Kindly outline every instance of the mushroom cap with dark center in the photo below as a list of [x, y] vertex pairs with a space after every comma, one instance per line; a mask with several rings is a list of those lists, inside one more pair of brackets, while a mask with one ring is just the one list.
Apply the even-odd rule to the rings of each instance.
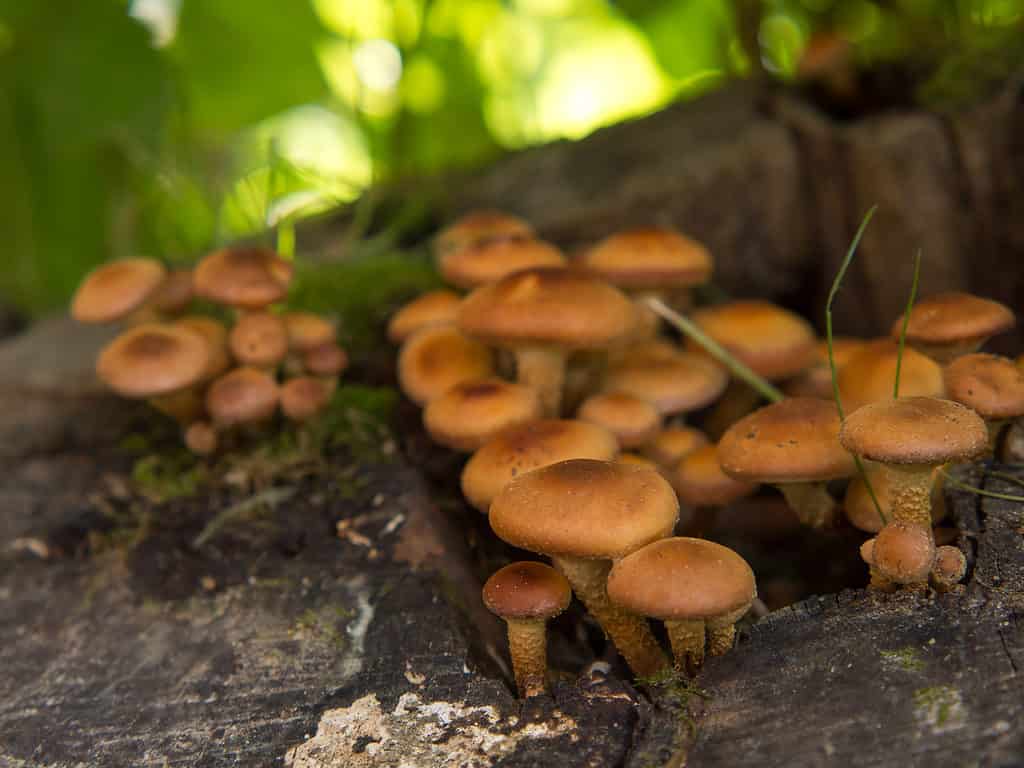
[[436, 441], [460, 450], [475, 450], [507, 428], [540, 418], [542, 411], [540, 400], [534, 389], [493, 377], [463, 382], [456, 385], [443, 394], [429, 401], [423, 412], [424, 423], [428, 432]]
[[651, 542], [671, 534], [678, 518], [678, 501], [670, 485], [657, 471], [637, 466], [589, 459], [573, 459], [546, 466], [516, 477], [493, 499], [489, 514], [490, 525], [499, 538], [515, 546], [546, 555], [588, 558], [619, 558]]
[[753, 571], [744, 559], [731, 549], [703, 539], [675, 537], [656, 541], [628, 555], [614, 565], [608, 577], [607, 590], [612, 601], [633, 613], [665, 620], [685, 620], [710, 619], [748, 607], [756, 596], [756, 585]]
[[876, 537], [870, 552], [872, 563], [885, 577], [900, 584], [926, 582], [935, 558], [935, 547], [930, 530], [917, 525], [899, 522], [893, 522], [883, 527]]
[[498, 346], [533, 345], [551, 345], [569, 348], [589, 348], [605, 346], [629, 333], [634, 328], [635, 316], [633, 303], [617, 289], [585, 273], [560, 268], [541, 268], [515, 273], [495, 283], [478, 288], [463, 300], [458, 313], [458, 326], [467, 334]]
[[839, 442], [840, 419], [835, 403], [819, 398], [791, 398], [763, 407], [745, 417], [731, 426], [718, 443], [718, 458], [724, 471], [734, 478], [767, 483], [815, 482], [851, 476], [855, 470], [854, 458]]
[[667, 426], [644, 448], [644, 453], [656, 462], [666, 468], [672, 467], [685, 456], [708, 443], [708, 438], [706, 434], [697, 428], [685, 426]]
[[446, 281], [460, 288], [469, 289], [495, 282], [508, 275], [525, 269], [544, 267], [561, 267], [567, 264], [565, 256], [558, 248], [544, 241], [521, 237], [506, 237], [478, 242], [443, 254], [440, 258], [440, 271]]
[[979, 415], [967, 407], [949, 400], [929, 397], [902, 398], [869, 404], [848, 415], [840, 431], [840, 441], [849, 451], [871, 460], [889, 464], [939, 464], [951, 461], [966, 461], [981, 455], [988, 449], [989, 439], [986, 425]]
[[580, 458], [607, 460], [613, 459], [618, 454], [618, 445], [614, 436], [604, 428], [594, 424], [571, 420], [541, 419], [507, 428], [483, 446], [469, 459], [462, 472], [461, 485], [464, 495], [474, 507], [485, 512], [491, 502], [510, 480], [534, 469], [565, 460]]
[[697, 285], [708, 281], [712, 271], [712, 259], [707, 249], [700, 243], [669, 229], [649, 227], [628, 230], [611, 235], [585, 251], [579, 259], [579, 264], [614, 284], [629, 289], [659, 289]]
[[[986, 338], [1012, 328], [1015, 323], [1015, 315], [1010, 308], [998, 302], [961, 292], [947, 292], [919, 299], [911, 310], [906, 336], [909, 341], [933, 344], [948, 344]], [[892, 324], [891, 335], [897, 339], [902, 331], [903, 315]]]
[[296, 311], [290, 311], [279, 316], [286, 330], [289, 349], [300, 352], [304, 352], [324, 344], [336, 342], [336, 333], [334, 325], [327, 319], [315, 313]]
[[119, 395], [131, 398], [146, 398], [166, 394], [189, 387], [202, 379], [207, 366], [210, 354], [206, 341], [197, 333], [182, 327], [160, 324], [144, 324], [130, 329], [109, 343], [101, 352], [97, 361], [97, 375]]
[[151, 259], [135, 258], [103, 264], [92, 271], [80, 284], [72, 300], [71, 314], [74, 319], [83, 323], [107, 323], [122, 319], [143, 305], [158, 289], [165, 279], [167, 269], [159, 262]]
[[605, 390], [623, 392], [648, 401], [662, 414], [682, 413], [701, 409], [716, 400], [728, 385], [728, 374], [723, 368], [706, 356], [681, 352], [671, 359], [656, 359], [636, 360], [615, 366], [606, 373]]
[[565, 611], [572, 599], [572, 592], [568, 581], [558, 571], [543, 563], [529, 561], [513, 562], [498, 570], [487, 579], [482, 591], [483, 602], [490, 611], [501, 618], [517, 620], [550, 619]]
[[[845, 411], [852, 411], [866, 404], [892, 398], [897, 361], [900, 357], [897, 343], [887, 340], [877, 340], [865, 344], [862, 349], [853, 353], [838, 372], [837, 382]], [[929, 358], [908, 346], [903, 349], [900, 367], [900, 396], [919, 396], [942, 397], [945, 391], [941, 366]]]
[[972, 409], [988, 421], [1015, 418], [1024, 414], [1024, 372], [1009, 358], [983, 353], [975, 353], [959, 357], [945, 367], [944, 374], [947, 397]]
[[[808, 322], [798, 315], [766, 301], [747, 300], [732, 302], [694, 312], [692, 319], [701, 329], [756, 373], [771, 380], [781, 380], [798, 374], [814, 362], [816, 341], [813, 329]], [[694, 342], [688, 340], [687, 347], [696, 351], [703, 350]]]
[[717, 445], [709, 444], [697, 449], [681, 459], [677, 464], [671, 480], [681, 501], [693, 507], [725, 506], [752, 494], [757, 488], [757, 483], [736, 479], [726, 474], [722, 469], [718, 459]]
[[279, 401], [279, 387], [274, 378], [264, 371], [253, 368], [237, 368], [212, 382], [206, 394], [206, 407], [215, 424], [221, 427], [260, 422], [270, 419], [276, 411]]
[[577, 412], [577, 419], [594, 423], [604, 427], [614, 434], [622, 447], [636, 447], [644, 444], [656, 435], [661, 425], [661, 415], [657, 408], [648, 401], [631, 394], [622, 392], [607, 392], [592, 395], [583, 402]]
[[287, 381], [280, 387], [279, 394], [280, 405], [282, 412], [289, 420], [300, 422], [310, 420], [322, 412], [327, 406], [330, 401], [333, 391], [333, 387], [323, 379], [315, 377], [295, 377]]
[[283, 360], [288, 350], [288, 334], [285, 324], [278, 315], [262, 311], [246, 313], [239, 318], [229, 333], [229, 345], [234, 358], [244, 365], [262, 366], [273, 366]]
[[193, 276], [194, 287], [197, 294], [211, 301], [239, 308], [252, 309], [261, 309], [285, 298], [293, 275], [293, 265], [270, 249], [253, 247], [238, 247], [217, 250], [203, 258], [195, 268]]
[[489, 377], [493, 372], [493, 358], [490, 350], [479, 342], [466, 336], [453, 326], [431, 326], [417, 331], [404, 342], [398, 355], [398, 377], [403, 391], [415, 402], [422, 405], [445, 393], [457, 384]]
[[462, 300], [461, 296], [450, 290], [439, 290], [426, 293], [408, 303], [395, 312], [391, 317], [388, 324], [388, 338], [395, 343], [400, 343], [414, 332], [425, 327], [442, 324], [454, 324], [458, 308]]
[[344, 349], [334, 342], [329, 342], [309, 349], [304, 352], [302, 358], [303, 366], [308, 373], [318, 376], [338, 376], [348, 365], [348, 357]]
[[504, 237], [529, 237], [533, 235], [533, 228], [527, 221], [514, 215], [492, 210], [478, 210], [467, 213], [439, 232], [434, 241], [435, 250], [440, 254], [459, 249], [477, 242]]

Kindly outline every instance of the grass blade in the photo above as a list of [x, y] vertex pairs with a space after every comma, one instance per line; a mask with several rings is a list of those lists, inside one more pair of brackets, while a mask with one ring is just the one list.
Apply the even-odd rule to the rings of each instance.
[[915, 256], [914, 270], [912, 284], [901, 327], [898, 346], [893, 394], [894, 399], [899, 397], [899, 389], [902, 359], [905, 347], [906, 334], [910, 314], [917, 296], [919, 281], [921, 258], [921, 250], [919, 249]]

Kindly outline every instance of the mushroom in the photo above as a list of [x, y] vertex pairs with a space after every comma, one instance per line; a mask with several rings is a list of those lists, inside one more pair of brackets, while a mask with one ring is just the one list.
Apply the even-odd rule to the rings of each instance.
[[[844, 500], [844, 514], [854, 528], [869, 533], [877, 533], [884, 526], [883, 515], [886, 521], [893, 518], [892, 511], [893, 496], [891, 482], [892, 475], [881, 466], [872, 462], [867, 462], [865, 466], [865, 474], [881, 510], [881, 516], [872, 499], [864, 480], [858, 476], [852, 478], [847, 488]], [[943, 485], [938, 466], [932, 470], [931, 513], [931, 523], [936, 525], [945, 515], [945, 505], [942, 496]]]
[[985, 420], [988, 429], [990, 452], [995, 452], [1000, 432], [1010, 420], [1024, 415], [1024, 372], [1009, 358], [983, 353], [974, 353], [958, 357], [946, 366], [944, 373], [946, 391], [949, 398], [974, 410]]
[[477, 450], [464, 467], [461, 476], [461, 488], [469, 503], [485, 514], [494, 498], [513, 478], [535, 469], [564, 460], [580, 458], [610, 460], [616, 457], [618, 446], [614, 436], [605, 429], [596, 425], [580, 421], [543, 419], [507, 428]]
[[[949, 292], [938, 294], [918, 300], [910, 312], [906, 330], [906, 342], [940, 364], [947, 364], [959, 356], [976, 351], [992, 336], [1007, 331], [1015, 325], [1014, 311], [1001, 303], [961, 292]], [[899, 338], [903, 325], [903, 315], [893, 323], [891, 334], [893, 338]]]
[[326, 344], [336, 343], [336, 331], [334, 325], [328, 320], [321, 316], [314, 313], [297, 311], [284, 312], [279, 317], [285, 329], [289, 350], [302, 353]]
[[661, 415], [651, 402], [624, 392], [606, 392], [593, 395], [584, 401], [577, 412], [577, 419], [600, 425], [615, 435], [621, 448], [637, 448], [647, 443], [657, 435], [661, 426]]
[[228, 330], [222, 323], [211, 317], [200, 315], [186, 315], [174, 321], [175, 326], [189, 330], [201, 336], [206, 342], [209, 354], [208, 362], [202, 377], [202, 381], [208, 381], [224, 373], [231, 365], [228, 343]]
[[164, 279], [150, 296], [146, 304], [150, 307], [160, 316], [178, 315], [187, 309], [194, 296], [193, 281], [193, 274], [191, 269], [179, 269], [168, 272]]
[[964, 554], [958, 547], [947, 545], [937, 547], [934, 561], [930, 574], [932, 583], [937, 592], [948, 592], [965, 577], [967, 562]]
[[614, 459], [623, 464], [640, 466], [658, 471], [662, 471], [657, 463], [650, 459], [637, 453], [627, 452], [622, 452]]
[[930, 528], [907, 522], [897, 521], [886, 524], [874, 539], [867, 541], [861, 548], [862, 557], [871, 569], [871, 587], [888, 591], [898, 585], [926, 585], [936, 556], [936, 550]]
[[671, 472], [681, 459], [692, 452], [708, 443], [708, 437], [700, 430], [693, 427], [676, 425], [666, 427], [650, 442], [643, 449], [643, 453], [659, 465], [667, 472]]
[[697, 512], [694, 518], [685, 528], [697, 534], [704, 534], [711, 526], [711, 509], [726, 506], [754, 493], [758, 487], [756, 483], [733, 478], [722, 470], [718, 458], [718, 447], [712, 443], [694, 450], [678, 461], [670, 478], [681, 502]]
[[[890, 340], [884, 339], [866, 343], [862, 348], [851, 355], [837, 374], [837, 384], [844, 411], [851, 412], [869, 403], [893, 399], [895, 375], [900, 355], [898, 345]], [[945, 392], [941, 367], [931, 359], [909, 347], [903, 349], [900, 367], [900, 394], [905, 397], [914, 396], [943, 397]]]
[[488, 610], [506, 621], [509, 647], [516, 684], [520, 696], [524, 698], [542, 694], [546, 687], [546, 622], [564, 612], [572, 598], [571, 588], [565, 577], [549, 566], [539, 562], [523, 561], [505, 566], [493, 574], [486, 582], [482, 591], [483, 601]]
[[306, 350], [302, 353], [302, 366], [306, 372], [315, 376], [332, 380], [343, 372], [348, 365], [348, 357], [344, 350], [337, 344], [333, 342], [328, 342]]
[[462, 299], [457, 293], [449, 290], [438, 290], [423, 294], [402, 307], [391, 316], [387, 330], [388, 337], [393, 343], [400, 344], [414, 332], [422, 328], [435, 325], [454, 324], [458, 307]]
[[836, 403], [818, 398], [791, 398], [766, 406], [743, 418], [727, 430], [718, 443], [718, 458], [725, 473], [737, 479], [776, 485], [803, 524], [817, 528], [828, 527], [837, 524], [839, 509], [825, 487], [828, 480], [851, 477], [855, 471], [854, 459], [839, 441], [840, 420]]
[[[828, 345], [826, 341], [820, 341], [815, 347], [815, 359], [813, 364], [801, 374], [787, 381], [783, 386], [784, 393], [790, 397], [816, 397], [830, 400], [834, 398], [831, 366], [829, 360]], [[833, 358], [837, 372], [841, 370], [851, 357], [865, 347], [866, 342], [861, 339], [838, 337], [833, 339]]]
[[892, 521], [917, 525], [931, 533], [931, 491], [934, 468], [947, 462], [970, 460], [984, 453], [988, 444], [987, 430], [981, 417], [967, 407], [951, 401], [929, 397], [902, 397], [898, 399], [868, 404], [848, 415], [840, 430], [839, 440], [847, 450], [869, 460], [881, 463], [889, 475]]
[[217, 250], [202, 259], [193, 271], [193, 283], [196, 294], [211, 301], [240, 309], [262, 309], [285, 298], [293, 275], [293, 265], [270, 249], [254, 247], [236, 247]]
[[97, 373], [100, 379], [118, 394], [130, 398], [153, 398], [186, 389], [200, 380], [205, 372], [209, 357], [208, 345], [201, 336], [185, 328], [161, 324], [143, 324], [126, 331], [104, 347], [97, 360]]
[[515, 355], [518, 381], [538, 390], [546, 416], [559, 414], [564, 380], [566, 356], [571, 349], [606, 347], [632, 329], [635, 318], [632, 305], [621, 292], [589, 275], [567, 269], [546, 268], [521, 271], [475, 290], [463, 300], [458, 313], [458, 325], [462, 331], [489, 344], [512, 349]]
[[650, 402], [663, 415], [683, 414], [703, 408], [716, 400], [724, 391], [729, 381], [727, 372], [714, 362], [703, 355], [680, 352], [669, 359], [650, 357], [643, 359], [635, 359], [613, 366], [605, 377], [604, 391], [614, 391], [626, 393]]
[[274, 378], [264, 371], [258, 369], [241, 367], [237, 368], [212, 382], [206, 394], [206, 407], [217, 429], [223, 429], [239, 425], [254, 424], [266, 421], [273, 417], [279, 402], [279, 387]]
[[609, 636], [636, 675], [649, 676], [666, 667], [666, 659], [646, 621], [613, 605], [605, 589], [611, 560], [617, 560], [647, 544], [670, 535], [678, 517], [678, 502], [671, 488], [658, 472], [646, 468], [605, 461], [575, 459], [545, 466], [514, 478], [495, 498], [490, 507], [489, 522], [497, 536], [511, 545], [551, 557], [555, 567], [566, 577], [576, 595]]
[[439, 266], [442, 275], [447, 282], [460, 288], [468, 290], [497, 281], [511, 274], [525, 269], [545, 267], [564, 267], [567, 262], [562, 252], [550, 243], [525, 237], [505, 237], [475, 243], [441, 254]]
[[136, 258], [112, 262], [99, 266], [86, 276], [76, 291], [71, 303], [71, 315], [77, 322], [92, 324], [109, 323], [124, 319], [143, 306], [146, 302], [159, 288], [166, 276], [166, 269], [161, 263], [152, 259]]
[[217, 436], [215, 430], [209, 422], [200, 420], [194, 422], [188, 426], [184, 433], [184, 441], [187, 448], [196, 455], [207, 456], [213, 453], [217, 447]]
[[664, 620], [677, 667], [693, 672], [703, 664], [706, 632], [709, 655], [724, 655], [732, 646], [735, 634], [735, 624], [749, 609], [756, 595], [755, 577], [748, 563], [733, 550], [712, 542], [696, 538], [676, 537], [656, 541], [635, 551], [618, 561], [612, 568], [607, 580], [607, 593], [612, 602], [632, 613]]
[[321, 413], [329, 404], [333, 391], [331, 384], [323, 379], [314, 377], [303, 376], [289, 379], [280, 387], [279, 394], [280, 407], [286, 418], [296, 422], [307, 422]]
[[237, 321], [229, 333], [229, 346], [234, 357], [242, 365], [267, 369], [273, 369], [283, 361], [288, 351], [288, 334], [285, 324], [278, 315], [263, 311], [244, 313]]
[[423, 412], [424, 425], [434, 441], [458, 451], [473, 452], [504, 430], [512, 426], [539, 419], [541, 415], [540, 401], [535, 391], [527, 387], [492, 377], [460, 383], [428, 402]]
[[493, 358], [489, 349], [479, 342], [465, 335], [453, 326], [434, 326], [421, 329], [408, 337], [401, 347], [398, 358], [398, 377], [401, 389], [412, 401], [421, 406], [442, 395], [458, 384], [490, 377], [493, 372]]
[[533, 235], [533, 229], [528, 222], [518, 217], [503, 212], [491, 210], [480, 210], [467, 213], [439, 232], [434, 241], [434, 251], [438, 256], [482, 241], [506, 237], [529, 237]]

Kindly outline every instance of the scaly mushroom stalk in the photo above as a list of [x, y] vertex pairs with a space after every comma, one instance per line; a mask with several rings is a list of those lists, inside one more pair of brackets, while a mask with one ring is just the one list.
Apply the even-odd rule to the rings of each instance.
[[550, 417], [555, 417], [559, 415], [564, 384], [567, 354], [564, 349], [549, 345], [529, 345], [515, 348], [514, 352], [516, 363], [517, 381], [536, 390], [540, 398], [544, 414]]
[[735, 611], [719, 616], [710, 618], [705, 621], [706, 630], [708, 635], [708, 653], [712, 656], [720, 656], [728, 652], [733, 647], [735, 636], [735, 624], [746, 614], [751, 606], [747, 605]]
[[547, 656], [546, 651], [546, 618], [526, 619], [506, 618], [507, 634], [514, 675], [518, 691], [521, 697], [529, 697], [542, 694], [546, 687]]
[[705, 649], [705, 622], [700, 619], [669, 619], [664, 622], [669, 638], [672, 649], [676, 667], [683, 671], [694, 672], [703, 664]]
[[838, 523], [840, 516], [840, 509], [836, 502], [828, 492], [824, 483], [816, 482], [806, 482], [802, 483], [780, 483], [775, 486], [784, 496], [790, 508], [796, 513], [802, 524], [818, 529], [834, 527]]
[[934, 466], [925, 464], [907, 464], [903, 465], [885, 464], [883, 471], [889, 473], [892, 522], [902, 522], [917, 525], [931, 532], [932, 519], [931, 510], [931, 500]]

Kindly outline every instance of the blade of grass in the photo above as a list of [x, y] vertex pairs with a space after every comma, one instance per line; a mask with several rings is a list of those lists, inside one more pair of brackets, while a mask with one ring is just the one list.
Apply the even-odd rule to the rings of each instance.
[[771, 402], [778, 402], [784, 398], [784, 394], [740, 361], [706, 334], [694, 323], [684, 316], [676, 312], [659, 299], [654, 297], [647, 297], [643, 301], [653, 311], [703, 348], [713, 357], [725, 366], [737, 378], [743, 381]]
[[[827, 345], [833, 395], [841, 422], [845, 420], [845, 415], [841, 401], [837, 378], [837, 371], [834, 358], [832, 314], [832, 306], [841, 284], [852, 261], [863, 234], [877, 209], [877, 206], [872, 206], [865, 215], [849, 247], [828, 295], [825, 316]], [[888, 525], [888, 519], [883, 511], [860, 458], [855, 453], [853, 457], [860, 478], [864, 484], [883, 525]]]
[[1024, 496], [994, 492], [979, 488], [955, 479], [948, 474], [945, 470], [940, 469], [939, 472], [943, 477], [945, 482], [960, 490], [966, 491], [977, 495], [1005, 500], [1024, 503]]
[[919, 282], [921, 258], [921, 250], [918, 248], [915, 258], [912, 284], [900, 331], [894, 380], [893, 398], [899, 398], [899, 389], [902, 359], [905, 347], [906, 335], [910, 314], [917, 296]]
[[290, 487], [278, 487], [268, 489], [228, 507], [217, 514], [191, 543], [192, 549], [199, 549], [219, 534], [222, 528], [234, 519], [262, 505], [266, 506], [272, 509], [293, 496], [297, 489]]

